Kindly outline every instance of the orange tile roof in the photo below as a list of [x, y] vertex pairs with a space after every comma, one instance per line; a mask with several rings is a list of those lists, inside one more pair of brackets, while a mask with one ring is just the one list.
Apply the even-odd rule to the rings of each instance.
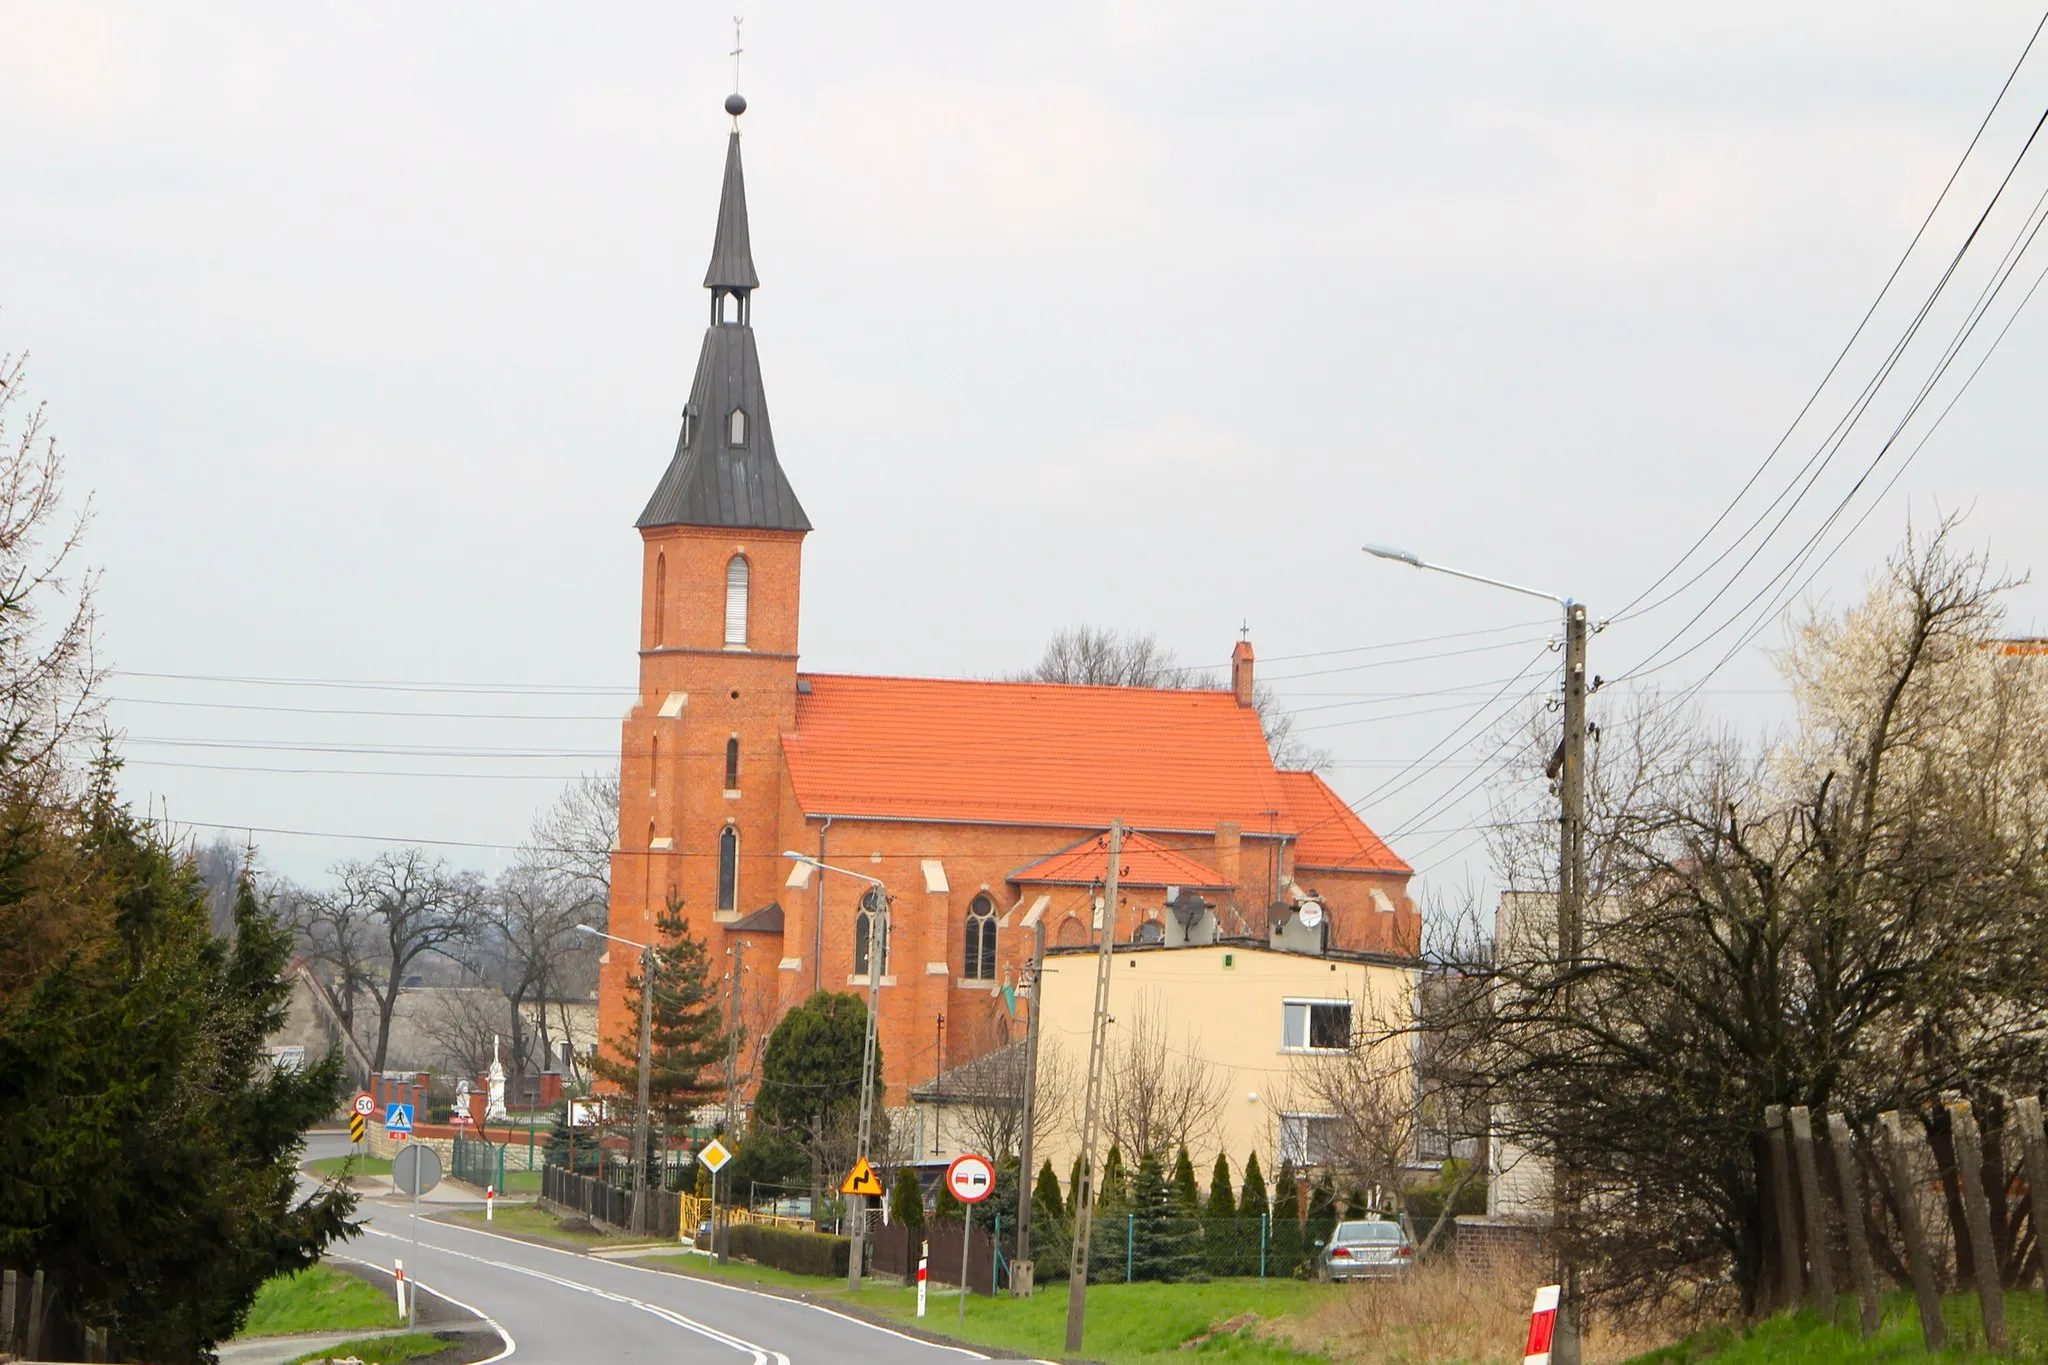
[[1119, 816], [1135, 829], [1212, 831], [1221, 821], [1237, 822], [1247, 834], [1303, 835], [1296, 857], [1308, 865], [1406, 872], [1408, 868], [1316, 775], [1276, 771], [1253, 709], [1239, 706], [1230, 692], [821, 674], [805, 674], [809, 690], [798, 696], [795, 729], [782, 737], [790, 777], [800, 808], [813, 814], [1040, 825], [1099, 830]]
[[[1121, 886], [1150, 888], [1176, 886], [1219, 891], [1230, 887], [1217, 872], [1145, 835], [1129, 833], [1122, 844], [1119, 877]], [[1100, 881], [1107, 874], [1107, 834], [1088, 837], [1056, 853], [1011, 873], [1008, 879], [1014, 883], [1084, 886]]]
[[1295, 848], [1295, 865], [1301, 867], [1338, 868], [1411, 873], [1412, 869], [1314, 772], [1281, 770], [1276, 774], [1285, 792], [1299, 838]]

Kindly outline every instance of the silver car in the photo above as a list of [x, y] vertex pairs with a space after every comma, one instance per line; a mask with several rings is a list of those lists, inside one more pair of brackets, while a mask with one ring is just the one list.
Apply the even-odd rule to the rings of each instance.
[[1402, 1222], [1377, 1218], [1339, 1222], [1320, 1254], [1319, 1265], [1323, 1278], [1332, 1281], [1373, 1278], [1390, 1278], [1405, 1274], [1413, 1265], [1413, 1247]]

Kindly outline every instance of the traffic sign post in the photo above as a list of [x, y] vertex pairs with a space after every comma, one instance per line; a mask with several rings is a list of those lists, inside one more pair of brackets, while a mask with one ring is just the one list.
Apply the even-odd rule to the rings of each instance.
[[985, 1200], [994, 1192], [995, 1168], [989, 1158], [976, 1154], [962, 1154], [949, 1165], [944, 1178], [948, 1190], [968, 1208], [963, 1211], [963, 1232], [958, 1320], [963, 1324], [966, 1298], [968, 1294], [970, 1238], [972, 1221], [972, 1206]]
[[732, 1153], [715, 1137], [698, 1151], [697, 1158], [711, 1173], [713, 1178], [711, 1231], [714, 1251], [720, 1264], [727, 1264], [726, 1239], [722, 1236], [719, 1218], [718, 1177], [721, 1171], [732, 1159]]
[[[392, 1172], [394, 1186], [400, 1193], [409, 1193], [413, 1196], [412, 1228], [415, 1253], [418, 1249], [419, 1196], [439, 1183], [442, 1171], [438, 1153], [425, 1143], [411, 1142], [402, 1147], [393, 1159]], [[394, 1106], [390, 1110], [403, 1110], [406, 1130], [410, 1131], [410, 1106]], [[387, 1132], [391, 1111], [387, 1109]], [[409, 1312], [408, 1324], [415, 1320]], [[408, 1300], [416, 1300], [414, 1295], [408, 1294]], [[409, 1302], [409, 1310], [417, 1304]]]

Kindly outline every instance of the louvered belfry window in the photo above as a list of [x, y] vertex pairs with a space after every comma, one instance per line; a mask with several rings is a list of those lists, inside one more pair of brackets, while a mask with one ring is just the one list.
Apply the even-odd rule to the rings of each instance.
[[990, 897], [983, 894], [976, 896], [970, 905], [966, 923], [966, 936], [963, 977], [969, 980], [994, 980], [996, 973], [996, 928], [994, 906]]
[[728, 562], [724, 641], [728, 645], [746, 645], [748, 636], [749, 565], [744, 555], [736, 555]]
[[744, 408], [734, 408], [729, 416], [728, 445], [735, 447], [744, 447], [747, 443], [747, 417]]

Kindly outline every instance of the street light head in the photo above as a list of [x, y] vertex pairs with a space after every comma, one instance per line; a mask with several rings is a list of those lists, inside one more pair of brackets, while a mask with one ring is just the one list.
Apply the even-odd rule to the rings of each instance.
[[1424, 567], [1423, 562], [1418, 555], [1398, 548], [1373, 544], [1368, 544], [1360, 547], [1367, 553], [1377, 557], [1407, 564], [1414, 567]]
[[604, 937], [603, 932], [590, 925], [580, 923], [573, 926], [574, 931], [600, 937]]
[[780, 855], [790, 860], [803, 861], [811, 861], [805, 855], [796, 851], [786, 850]]

